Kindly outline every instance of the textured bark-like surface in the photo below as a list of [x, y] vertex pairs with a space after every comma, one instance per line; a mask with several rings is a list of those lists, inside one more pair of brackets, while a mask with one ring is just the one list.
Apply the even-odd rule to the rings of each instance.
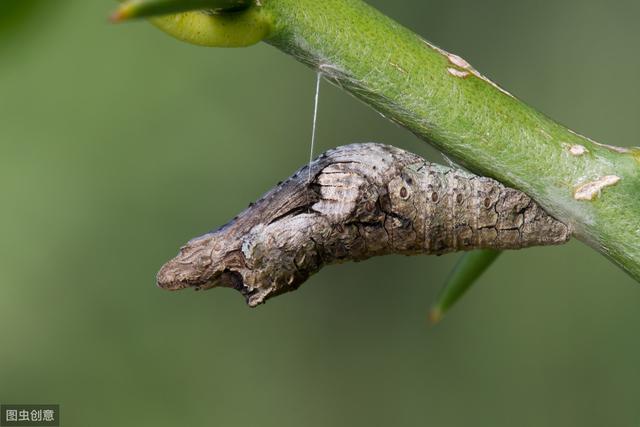
[[176, 258], [164, 265], [158, 275], [158, 286], [171, 290], [187, 288], [208, 289], [217, 286], [236, 288], [245, 296], [248, 304], [254, 306], [273, 296], [295, 289], [326, 264], [361, 260], [384, 254], [436, 254], [481, 248], [510, 249], [565, 243], [572, 232], [567, 226], [548, 215], [524, 193], [504, 186], [492, 179], [429, 163], [416, 155], [394, 147], [377, 144], [354, 144], [327, 151], [311, 164], [311, 179], [305, 166], [223, 227], [187, 243]]

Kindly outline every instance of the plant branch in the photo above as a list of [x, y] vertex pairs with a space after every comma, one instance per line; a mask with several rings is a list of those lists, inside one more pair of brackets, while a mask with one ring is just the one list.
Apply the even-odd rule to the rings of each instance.
[[[566, 128], [531, 108], [479, 73], [466, 61], [435, 46], [359, 0], [256, 0], [248, 10], [225, 17], [231, 22], [245, 22], [244, 30], [252, 34], [244, 42], [263, 40], [324, 74], [325, 78], [362, 100], [391, 120], [405, 127], [476, 173], [492, 177], [529, 195], [552, 215], [570, 226], [578, 237], [617, 263], [635, 278], [640, 278], [640, 151], [599, 144]], [[188, 12], [179, 19], [159, 18], [153, 20], [154, 24], [179, 38], [201, 44], [225, 45], [217, 35], [222, 31], [229, 37], [240, 37], [242, 33], [228, 28], [198, 12]], [[214, 35], [210, 38], [201, 34], [203, 28]]]
[[187, 288], [206, 289], [218, 286], [236, 288], [245, 296], [249, 305], [254, 306], [273, 296], [295, 289], [324, 265], [349, 261], [358, 261], [385, 254], [435, 254], [476, 249], [518, 249], [531, 246], [561, 244], [569, 239], [571, 229], [548, 215], [524, 193], [506, 187], [494, 180], [426, 162], [418, 156], [394, 147], [371, 143], [348, 145], [326, 152], [311, 164], [311, 182], [307, 165], [279, 185], [225, 226], [187, 243], [176, 258], [165, 264], [158, 275], [158, 286], [171, 290]]
[[[273, 0], [265, 4], [277, 25], [267, 41], [315, 68], [322, 70], [329, 79], [434, 145], [476, 173], [493, 177], [530, 195], [555, 217], [573, 226], [577, 236], [613, 259], [639, 280], [640, 276], [640, 186], [638, 155], [630, 150], [603, 146], [573, 132], [539, 113], [501, 89], [478, 73], [463, 59], [440, 50], [360, 1], [331, 0], [326, 2]], [[610, 187], [601, 184], [611, 182], [604, 177], [618, 177], [619, 181]], [[586, 196], [581, 198], [585, 186], [592, 187]]]

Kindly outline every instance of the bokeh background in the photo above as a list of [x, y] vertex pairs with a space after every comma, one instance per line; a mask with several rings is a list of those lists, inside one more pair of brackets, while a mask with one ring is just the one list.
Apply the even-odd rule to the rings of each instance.
[[[439, 257], [389, 257], [324, 269], [299, 290], [251, 311], [234, 290], [170, 293], [155, 288], [155, 272], [185, 241], [220, 225], [308, 160], [314, 73], [266, 44], [238, 50], [204, 49], [176, 42], [145, 23], [110, 26], [105, 18], [115, 4], [107, 0], [0, 0], [0, 403], [61, 403], [63, 426], [514, 426], [640, 426], [640, 285], [582, 243], [506, 253], [438, 328], [427, 325], [426, 311], [458, 255]], [[638, 145], [640, 5], [637, 1], [559, 0], [370, 0], [372, 4], [440, 46], [460, 54], [519, 97], [572, 128], [609, 144]], [[426, 144], [325, 82], [321, 93], [317, 152], [342, 144], [371, 141], [393, 144], [441, 162], [442, 158]]]

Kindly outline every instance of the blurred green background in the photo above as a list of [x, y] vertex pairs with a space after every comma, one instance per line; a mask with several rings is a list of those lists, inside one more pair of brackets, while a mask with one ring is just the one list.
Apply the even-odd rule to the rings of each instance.
[[[105, 0], [0, 0], [0, 403], [61, 403], [63, 426], [480, 426], [640, 426], [640, 285], [582, 243], [507, 253], [437, 328], [427, 326], [427, 309], [458, 255], [439, 257], [389, 257], [324, 269], [299, 290], [251, 311], [234, 290], [170, 293], [155, 288], [155, 272], [185, 241], [220, 225], [308, 160], [314, 73], [264, 43], [247, 49], [213, 50], [181, 44], [144, 23], [113, 26], [105, 18], [115, 3]], [[640, 7], [638, 1], [534, 0], [371, 0], [374, 5], [442, 47], [459, 54], [521, 98], [560, 121], [605, 143], [638, 146]], [[442, 163], [442, 158], [425, 144], [325, 82], [321, 94], [317, 152], [345, 143], [374, 141], [396, 145]]]

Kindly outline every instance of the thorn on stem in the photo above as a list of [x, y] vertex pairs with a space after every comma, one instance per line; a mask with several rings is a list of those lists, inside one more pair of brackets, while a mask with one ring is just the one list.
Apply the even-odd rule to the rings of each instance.
[[430, 324], [435, 325], [442, 319], [444, 315], [467, 291], [477, 280], [482, 274], [497, 258], [501, 253], [501, 251], [489, 249], [482, 249], [466, 253], [457, 264], [449, 276], [429, 314]]
[[429, 323], [433, 326], [437, 325], [442, 319], [443, 317], [443, 313], [441, 309], [437, 308], [433, 308], [429, 313], [428, 317]]
[[128, 0], [121, 5], [110, 17], [110, 22], [117, 23], [139, 18], [148, 18], [156, 16], [167, 15], [200, 10], [210, 10], [217, 13], [228, 12], [236, 12], [248, 8], [251, 4], [251, 0]]

